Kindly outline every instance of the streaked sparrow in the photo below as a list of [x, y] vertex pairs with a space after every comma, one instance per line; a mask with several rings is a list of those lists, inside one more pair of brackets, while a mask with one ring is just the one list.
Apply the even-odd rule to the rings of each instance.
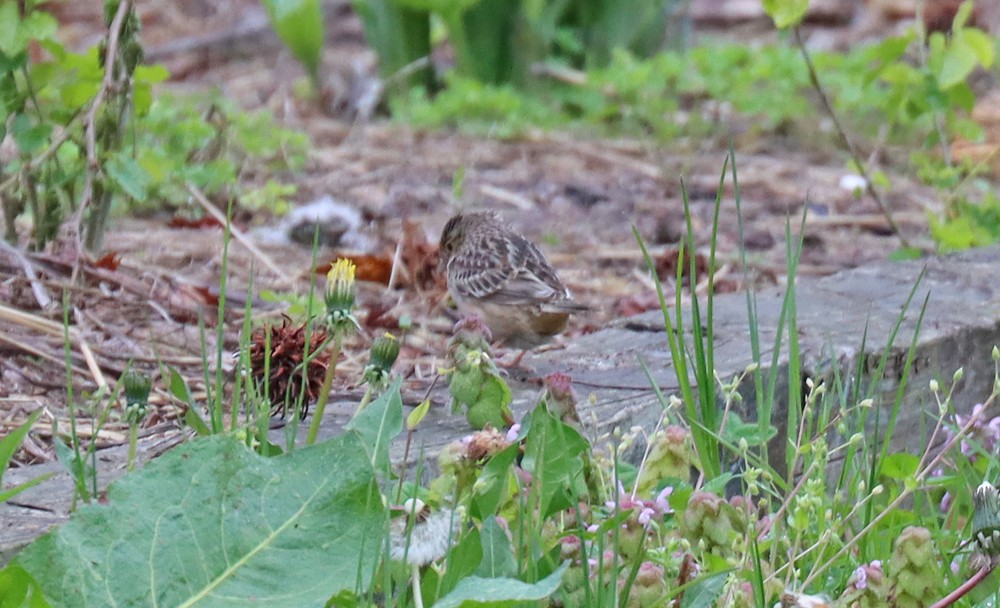
[[460, 310], [467, 314], [477, 314], [486, 322], [496, 339], [506, 346], [525, 349], [539, 345], [565, 330], [570, 313], [586, 311], [588, 307], [575, 302], [549, 262], [537, 247], [500, 219], [494, 212], [459, 213], [448, 221], [441, 234], [439, 263], [446, 273], [448, 289]]

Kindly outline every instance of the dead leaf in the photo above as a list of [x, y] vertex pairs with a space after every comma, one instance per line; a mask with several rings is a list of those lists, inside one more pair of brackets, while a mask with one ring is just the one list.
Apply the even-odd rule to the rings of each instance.
[[93, 262], [94, 267], [108, 270], [113, 272], [117, 270], [121, 262], [121, 258], [116, 251], [110, 251]]

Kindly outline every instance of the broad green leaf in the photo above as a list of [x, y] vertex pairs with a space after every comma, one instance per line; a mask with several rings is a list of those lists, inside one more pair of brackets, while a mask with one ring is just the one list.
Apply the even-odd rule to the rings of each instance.
[[984, 68], [990, 68], [993, 62], [995, 52], [994, 41], [987, 33], [975, 28], [965, 28], [954, 34], [955, 38], [958, 38], [973, 51], [980, 65]]
[[763, 0], [763, 6], [766, 13], [772, 18], [777, 28], [782, 29], [792, 26], [798, 25], [805, 15], [808, 8], [808, 0]]
[[321, 57], [323, 42], [323, 14], [320, 0], [263, 0], [275, 31], [315, 81], [318, 76], [318, 69]]
[[509, 480], [511, 476], [511, 466], [520, 451], [519, 443], [514, 443], [503, 450], [493, 455], [483, 468], [482, 472], [474, 486], [474, 491], [470, 514], [483, 521], [488, 516], [496, 514], [500, 506], [508, 495]]
[[12, 565], [0, 571], [0, 608], [50, 608], [49, 603], [45, 599], [36, 581], [23, 569], [16, 565]]
[[517, 574], [517, 563], [511, 547], [510, 541], [505, 532], [498, 523], [495, 517], [491, 516], [484, 521], [480, 534], [481, 538], [482, 558], [476, 573], [485, 578], [493, 579], [505, 577], [511, 577]]
[[147, 196], [150, 179], [149, 175], [141, 168], [137, 162], [127, 154], [117, 154], [105, 163], [105, 170], [111, 178], [125, 194], [138, 201], [144, 201]]
[[18, 149], [21, 154], [30, 156], [39, 151], [47, 145], [52, 128], [51, 124], [34, 124], [30, 117], [25, 114], [19, 114], [13, 119], [10, 131], [13, 137]]
[[442, 579], [440, 593], [447, 594], [463, 579], [474, 574], [483, 559], [483, 551], [480, 534], [478, 528], [473, 528], [467, 533], [463, 535], [461, 539], [450, 551], [447, 558], [447, 565]]
[[567, 561], [550, 575], [534, 584], [526, 583], [515, 579], [503, 578], [490, 579], [471, 576], [462, 580], [451, 593], [434, 604], [434, 608], [503, 607], [516, 607], [519, 602], [544, 600], [553, 594], [559, 587], [564, 572], [568, 565]]
[[899, 452], [891, 454], [884, 459], [880, 470], [881, 474], [891, 479], [902, 480], [912, 476], [916, 473], [920, 463], [920, 459], [916, 456], [912, 454]]
[[431, 404], [430, 399], [426, 399], [418, 405], [406, 418], [406, 427], [408, 431], [415, 430], [429, 411]]
[[977, 50], [962, 36], [956, 35], [945, 50], [937, 78], [939, 85], [942, 89], [947, 89], [965, 81], [965, 80], [976, 66], [978, 62]]
[[69, 107], [81, 107], [92, 99], [98, 92], [100, 85], [99, 81], [79, 79], [60, 87], [59, 94], [63, 103]]
[[703, 491], [720, 495], [725, 494], [725, 489], [727, 485], [735, 476], [734, 474], [726, 472], [704, 484]]
[[33, 40], [42, 41], [52, 39], [57, 29], [57, 23], [54, 17], [46, 13], [38, 11], [30, 11], [22, 18], [19, 14], [17, 3], [9, 0], [0, 3], [0, 52], [10, 57], [20, 54], [27, 48], [29, 42]]
[[398, 378], [385, 392], [372, 402], [346, 425], [345, 429], [356, 433], [372, 464], [378, 472], [388, 473], [390, 468], [389, 446], [391, 442], [401, 431], [403, 423], [400, 390], [402, 379]]
[[291, 606], [321, 605], [339, 591], [366, 585], [381, 549], [384, 509], [369, 459], [356, 434], [350, 434], [271, 459], [259, 456], [233, 438], [219, 435], [190, 441], [109, 487], [106, 505], [86, 505], [76, 512], [69, 522], [33, 543], [14, 560], [36, 579], [51, 602], [60, 606], [158, 605], [163, 606], [245, 606], [251, 604]]
[[725, 571], [709, 575], [696, 580], [690, 588], [685, 592], [681, 604], [682, 608], [710, 608], [715, 605], [715, 601], [722, 593], [729, 575], [729, 571]]
[[958, 8], [953, 19], [952, 28], [955, 33], [964, 28], [973, 10], [975, 2], [972, 0], [965, 0]]
[[731, 443], [738, 445], [742, 439], [751, 447], [763, 445], [769, 441], [777, 434], [777, 430], [773, 425], [769, 425], [762, 430], [757, 422], [749, 423], [743, 422], [738, 416], [734, 416], [727, 422], [725, 430], [724, 438]]
[[522, 467], [533, 475], [533, 485], [539, 488], [539, 511], [542, 518], [571, 506], [587, 492], [584, 476], [584, 459], [588, 457], [589, 445], [579, 432], [551, 416], [543, 404], [530, 414], [530, 419], [525, 425], [530, 425], [526, 440]]
[[170, 76], [169, 70], [164, 66], [160, 64], [152, 65], [137, 65], [134, 74], [134, 79], [138, 82], [142, 82], [150, 84], [156, 84], [167, 80]]

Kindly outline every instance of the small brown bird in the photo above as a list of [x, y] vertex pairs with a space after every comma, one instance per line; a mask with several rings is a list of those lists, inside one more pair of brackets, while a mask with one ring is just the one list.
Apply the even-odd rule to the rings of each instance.
[[539, 345], [565, 329], [570, 313], [586, 311], [588, 307], [575, 302], [549, 262], [535, 245], [516, 232], [492, 212], [459, 213], [448, 221], [441, 235], [439, 264], [445, 269], [449, 291], [459, 308], [466, 313], [478, 314], [486, 322], [496, 339], [506, 346], [525, 349]]

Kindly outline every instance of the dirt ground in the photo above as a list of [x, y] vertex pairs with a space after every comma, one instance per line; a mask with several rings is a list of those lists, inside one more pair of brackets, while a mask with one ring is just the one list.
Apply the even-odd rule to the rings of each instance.
[[[437, 237], [447, 218], [460, 208], [489, 207], [541, 244], [577, 298], [595, 310], [574, 320], [568, 338], [655, 306], [655, 294], [631, 232], [634, 224], [650, 246], [668, 284], [684, 222], [679, 183], [683, 176], [692, 202], [698, 246], [706, 251], [716, 190], [728, 141], [668, 142], [584, 139], [569, 133], [537, 133], [511, 142], [450, 132], [421, 133], [380, 119], [356, 124], [332, 117], [293, 95], [302, 71], [274, 37], [257, 2], [173, 2], [141, 3], [149, 60], [167, 64], [174, 77], [164, 87], [178, 93], [216, 87], [248, 108], [270, 108], [287, 126], [308, 132], [312, 141], [307, 169], [298, 176], [296, 201], [303, 204], [328, 196], [361, 212], [365, 250], [325, 247], [317, 253], [320, 265], [348, 253], [388, 263], [400, 252], [401, 267], [391, 288], [375, 281], [362, 284], [359, 317], [366, 331], [347, 347], [336, 390], [351, 393], [366, 359], [368, 342], [382, 330], [398, 331], [400, 317], [413, 319], [399, 366], [415, 394], [434, 375], [452, 320], [442, 308], [443, 288], [425, 273], [433, 266]], [[113, 385], [129, 359], [153, 373], [155, 411], [143, 435], [182, 436], [181, 407], [168, 393], [156, 362], [175, 367], [189, 380], [197, 397], [205, 394], [201, 345], [216, 353], [217, 298], [224, 261], [222, 231], [217, 228], [170, 228], [167, 218], [119, 219], [106, 237], [106, 249], [119, 257], [121, 265], [85, 263], [76, 283], [71, 280], [75, 256], [64, 247], [29, 255], [0, 250], [0, 435], [38, 408], [46, 411], [16, 459], [16, 466], [52, 460], [51, 424], [58, 419], [61, 432], [69, 428], [61, 292], [69, 289], [73, 387], [78, 406], [85, 415], [106, 403], [89, 398], [103, 384]], [[739, 143], [737, 153], [749, 278], [757, 287], [783, 281], [786, 221], [796, 230], [804, 205], [809, 208], [800, 273], [824, 275], [884, 258], [901, 245], [872, 201], [838, 186], [846, 171], [846, 155], [830, 147], [778, 136]], [[309, 248], [261, 238], [279, 218], [243, 217], [226, 259], [230, 292], [223, 327], [223, 349], [230, 353], [238, 345], [246, 298], [250, 297], [255, 325], [280, 318], [281, 306], [260, 297], [260, 289], [305, 295], [313, 272]], [[372, 64], [357, 22], [345, 2], [329, 2], [326, 65], [331, 75]], [[917, 245], [926, 245], [926, 211], [939, 208], [934, 192], [897, 171], [886, 199], [905, 236]], [[837, 47], [870, 36], [871, 22], [857, 19], [868, 9], [863, 3], [829, 3], [831, 14], [819, 12], [814, 34], [825, 47]], [[727, 180], [719, 236], [719, 290], [733, 291], [745, 288], [731, 180]], [[709, 15], [694, 25], [740, 36], [769, 35], [758, 13], [746, 15], [750, 2], [693, 2], [692, 13]], [[68, 46], [81, 49], [100, 36], [99, 11], [84, 2], [55, 4]], [[102, 448], [126, 442], [127, 428], [115, 411], [97, 436]], [[454, 200], [451, 181], [461, 167], [465, 172], [465, 200]], [[728, 7], [733, 20], [719, 23], [713, 5]], [[225, 355], [222, 368], [231, 372], [233, 361]], [[91, 426], [83, 423], [77, 431], [89, 437]], [[254, 293], [246, 293], [253, 267]]]

